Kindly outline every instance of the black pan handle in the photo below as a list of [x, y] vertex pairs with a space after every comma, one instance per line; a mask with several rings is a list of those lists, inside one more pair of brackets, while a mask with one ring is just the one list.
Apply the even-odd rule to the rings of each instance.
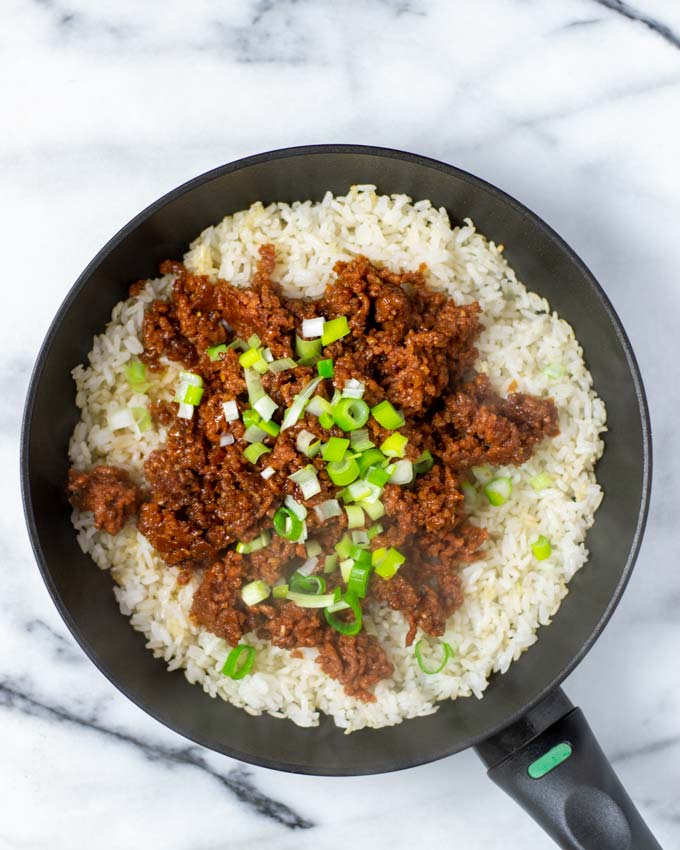
[[488, 767], [488, 776], [523, 807], [563, 850], [661, 850], [661, 845], [655, 839], [619, 780], [591, 730], [581, 710], [574, 707], [559, 688], [519, 721], [478, 746], [477, 752]]

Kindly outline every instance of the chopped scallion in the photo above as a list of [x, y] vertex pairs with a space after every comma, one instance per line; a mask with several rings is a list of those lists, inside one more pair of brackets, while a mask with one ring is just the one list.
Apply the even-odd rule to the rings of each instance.
[[322, 447], [321, 452], [323, 459], [328, 462], [336, 461], [335, 462], [342, 460], [350, 444], [350, 440], [348, 439], [334, 437], [332, 436]]
[[345, 316], [341, 316], [334, 319], [325, 321], [323, 328], [323, 333], [321, 339], [321, 344], [325, 346], [329, 345], [350, 333], [348, 321]]
[[341, 619], [327, 609], [324, 612], [326, 620], [331, 627], [343, 635], [352, 636], [358, 634], [361, 629], [363, 616], [361, 606], [357, 598], [350, 591], [342, 595], [342, 599], [335, 603], [336, 605], [341, 601], [347, 603], [354, 615], [354, 620], [350, 622]]
[[270, 587], [262, 580], [255, 580], [243, 586], [241, 590], [241, 597], [244, 603], [250, 607], [255, 605], [267, 598], [270, 593]]
[[403, 414], [395, 409], [389, 401], [386, 399], [371, 409], [372, 415], [381, 426], [389, 430], [395, 430], [401, 427], [405, 424], [405, 419]]
[[243, 554], [249, 554], [260, 550], [267, 547], [271, 541], [271, 537], [268, 531], [263, 531], [258, 537], [246, 542], [239, 541], [236, 545], [236, 552]]
[[329, 499], [314, 507], [315, 512], [320, 521], [323, 522], [330, 518], [341, 515], [342, 510], [337, 499]]
[[319, 482], [315, 468], [311, 465], [307, 465], [302, 469], [288, 476], [292, 480], [299, 486], [304, 498], [308, 499], [322, 491]]
[[512, 492], [512, 480], [508, 477], [498, 477], [493, 479], [484, 486], [484, 491], [490, 504], [494, 506], [501, 506], [507, 502]]
[[406, 447], [408, 440], [405, 436], [399, 433], [393, 433], [384, 440], [380, 447], [383, 454], [389, 457], [403, 457], [405, 453]]
[[535, 558], [540, 561], [547, 559], [552, 554], [552, 547], [550, 541], [543, 535], [541, 535], [530, 545]]
[[[239, 644], [231, 650], [222, 669], [224, 675], [236, 680], [243, 678], [250, 672], [254, 664], [257, 650], [253, 647], [245, 644]], [[245, 654], [245, 657], [241, 657]]]
[[383, 578], [389, 580], [394, 576], [406, 559], [403, 554], [393, 547], [387, 549], [383, 548], [376, 549], [372, 554], [372, 563], [377, 574]]
[[292, 404], [286, 411], [281, 426], [282, 431], [293, 426], [301, 416], [308, 401], [314, 393], [319, 383], [323, 380], [320, 376], [311, 380], [301, 392], [295, 396]]
[[272, 451], [261, 442], [257, 441], [249, 445], [243, 452], [243, 454], [249, 462], [255, 464], [261, 456]]
[[362, 507], [358, 505], [348, 505], [344, 507], [347, 517], [347, 524], [349, 529], [362, 527], [365, 523], [364, 513]]
[[304, 319], [302, 322], [302, 336], [307, 339], [312, 339], [321, 337], [324, 331], [325, 319], [324, 317], [315, 317], [308, 319]]
[[425, 643], [422, 639], [417, 641], [414, 647], [414, 652], [418, 665], [423, 673], [429, 675], [433, 675], [442, 671], [450, 658], [454, 655], [454, 650], [447, 642], [441, 641], [440, 644], [442, 648], [443, 656], [439, 665], [434, 668], [426, 666], [424, 659], [423, 661], [422, 653]]
[[319, 376], [326, 378], [331, 378], [334, 374], [334, 365], [332, 357], [327, 359], [319, 360], [317, 363], [317, 369]]
[[369, 407], [362, 399], [345, 397], [340, 399], [332, 408], [332, 413], [335, 423], [344, 431], [351, 431], [362, 428], [368, 420], [369, 414]]
[[332, 482], [339, 487], [345, 487], [354, 481], [359, 475], [359, 468], [357, 462], [348, 452], [342, 460], [328, 463], [326, 470]]

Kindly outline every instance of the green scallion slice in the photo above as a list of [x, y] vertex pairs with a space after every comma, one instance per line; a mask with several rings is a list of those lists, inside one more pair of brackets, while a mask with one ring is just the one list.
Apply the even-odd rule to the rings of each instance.
[[268, 364], [268, 371], [274, 374], [277, 374], [284, 371], [296, 368], [297, 364], [292, 358], [283, 358], [274, 360]]
[[320, 594], [297, 593], [289, 589], [286, 599], [295, 603], [298, 607], [307, 608], [326, 608], [331, 605], [336, 601], [336, 593], [324, 594]]
[[347, 591], [353, 594], [360, 598], [364, 598], [367, 592], [371, 569], [370, 566], [366, 566], [355, 563], [351, 570], [347, 584]]
[[256, 464], [259, 458], [263, 455], [271, 451], [271, 449], [264, 445], [262, 442], [256, 441], [248, 446], [243, 452], [244, 457], [252, 464]]
[[530, 545], [535, 558], [540, 561], [547, 559], [552, 554], [552, 547], [550, 541], [543, 535], [541, 535]]
[[384, 579], [389, 580], [394, 576], [406, 559], [406, 557], [398, 550], [393, 547], [387, 549], [383, 548], [376, 549], [372, 554], [371, 559], [376, 573]]
[[429, 471], [434, 466], [434, 460], [429, 450], [424, 450], [414, 463], [413, 467], [416, 474], [423, 474]]
[[124, 371], [125, 377], [132, 390], [136, 393], [145, 394], [151, 385], [147, 380], [146, 367], [140, 360], [132, 359], [125, 367]]
[[347, 317], [341, 316], [334, 319], [325, 321], [322, 334], [321, 341], [322, 346], [327, 346], [340, 339], [350, 333]]
[[211, 362], [215, 362], [220, 359], [221, 355], [225, 353], [228, 349], [227, 344], [220, 344], [215, 346], [211, 347], [206, 350], [206, 353]]
[[145, 432], [150, 429], [152, 425], [151, 416], [148, 409], [145, 407], [132, 407], [130, 409], [132, 413], [136, 427], [140, 434]]
[[422, 639], [417, 641], [414, 647], [414, 652], [418, 665], [422, 672], [428, 675], [433, 675], [442, 671], [450, 658], [454, 655], [454, 650], [447, 642], [443, 641], [439, 642], [441, 646], [443, 655], [442, 659], [439, 665], [434, 668], [426, 666], [422, 656], [422, 652], [425, 641]]
[[332, 413], [324, 412], [318, 417], [320, 426], [329, 431], [335, 424], [335, 422]]
[[321, 339], [316, 339], [306, 340], [296, 335], [295, 342], [295, 350], [302, 364], [306, 365], [312, 362], [321, 354], [322, 344]]
[[349, 558], [353, 550], [353, 542], [348, 534], [345, 534], [335, 546], [335, 550], [340, 559], [345, 559]]
[[334, 374], [334, 363], [332, 358], [326, 358], [328, 359], [319, 360], [317, 363], [317, 369], [319, 376], [326, 378], [331, 378]]
[[553, 480], [547, 473], [543, 472], [538, 474], [530, 479], [530, 484], [535, 491], [540, 491], [548, 488], [553, 485]]
[[241, 590], [241, 597], [243, 601], [247, 606], [251, 607], [261, 602], [269, 596], [271, 587], [262, 580], [255, 580], [243, 586]]
[[365, 522], [365, 516], [362, 507], [358, 505], [346, 505], [345, 510], [347, 517], [347, 527], [351, 529], [354, 528], [360, 528], [364, 526]]
[[288, 584], [281, 584], [273, 587], [272, 592], [272, 596], [277, 599], [282, 599], [286, 597], [289, 589]]
[[560, 362], [555, 362], [550, 364], [543, 370], [543, 374], [550, 380], [557, 380], [564, 376], [566, 371], [564, 366]]
[[251, 348], [239, 355], [239, 364], [245, 368], [253, 367], [257, 363], [263, 359], [261, 352], [256, 348]]
[[324, 566], [323, 570], [325, 574], [329, 574], [334, 572], [337, 567], [338, 563], [338, 558], [337, 554], [326, 555], [324, 562]]
[[301, 537], [303, 530], [303, 522], [288, 506], [280, 506], [273, 516], [273, 525], [278, 535], [289, 541], [297, 541]]
[[271, 541], [271, 537], [268, 531], [263, 531], [262, 533], [252, 540], [246, 542], [240, 541], [237, 543], [235, 548], [237, 553], [244, 554], [249, 554], [260, 550], [267, 547]]
[[323, 459], [328, 462], [336, 462], [341, 461], [350, 445], [350, 441], [351, 440], [332, 436], [322, 447], [321, 452]]
[[399, 433], [394, 433], [387, 437], [380, 446], [380, 450], [388, 457], [397, 457], [402, 458], [404, 456], [408, 439], [403, 435]]
[[330, 612], [327, 608], [324, 613], [326, 620], [330, 626], [341, 634], [348, 636], [353, 636], [359, 633], [362, 627], [362, 620], [363, 616], [361, 606], [356, 596], [350, 592], [346, 592], [335, 604], [345, 601], [354, 614], [354, 619], [351, 623], [337, 617], [335, 612]]
[[383, 525], [379, 523], [376, 523], [368, 528], [367, 533], [369, 541], [372, 541], [373, 539], [384, 531]]
[[333, 483], [339, 487], [345, 487], [354, 481], [359, 475], [359, 467], [355, 459], [348, 453], [342, 460], [328, 463], [326, 471]]
[[375, 444], [370, 440], [368, 429], [358, 429], [360, 430], [355, 430], [350, 433], [350, 439], [352, 450], [360, 453], [368, 450], [374, 447]]
[[321, 576], [312, 575], [308, 576], [303, 575], [296, 571], [290, 578], [289, 583], [289, 592], [317, 595], [322, 594], [326, 592], [326, 580]]
[[489, 483], [494, 476], [493, 468], [488, 464], [483, 464], [483, 465], [472, 467], [471, 472], [472, 470], [473, 475], [478, 482], [483, 485]]
[[364, 500], [362, 503], [362, 507], [365, 512], [372, 520], [376, 521], [385, 515], [385, 508], [382, 502], [378, 500], [374, 502], [368, 502]]
[[403, 414], [395, 409], [389, 401], [385, 399], [371, 409], [372, 415], [381, 426], [389, 430], [395, 430], [401, 427], [405, 424], [405, 419]]
[[320, 376], [311, 380], [301, 392], [296, 395], [291, 406], [286, 411], [281, 424], [281, 430], [283, 431], [293, 426], [298, 420], [302, 414], [307, 403], [314, 393], [319, 383], [323, 380]]
[[484, 486], [484, 491], [490, 504], [494, 506], [501, 506], [507, 502], [512, 492], [512, 480], [508, 477], [496, 477]]
[[[254, 664], [257, 650], [253, 647], [245, 644], [239, 644], [231, 650], [222, 669], [224, 675], [236, 680], [243, 678], [250, 672]], [[241, 657], [245, 654], [245, 657]]]
[[368, 420], [369, 416], [369, 407], [362, 399], [345, 397], [340, 399], [333, 407], [332, 412], [333, 418], [338, 427], [345, 431], [351, 431], [362, 428]]

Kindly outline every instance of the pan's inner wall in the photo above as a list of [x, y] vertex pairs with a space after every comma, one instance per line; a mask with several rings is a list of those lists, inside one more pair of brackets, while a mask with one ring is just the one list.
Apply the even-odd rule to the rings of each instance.
[[[41, 356], [27, 410], [23, 472], [29, 522], [48, 585], [75, 636], [106, 675], [140, 706], [179, 732], [221, 752], [268, 766], [324, 774], [383, 772], [425, 762], [462, 749], [500, 725], [557, 681], [597, 630], [630, 566], [647, 497], [646, 419], [627, 351], [615, 322], [585, 270], [539, 222], [499, 192], [458, 171], [413, 157], [341, 148], [299, 151], [247, 162], [241, 167], [228, 166], [194, 182], [122, 232], [107, 253], [91, 265], [55, 323]], [[86, 358], [93, 336], [108, 320], [111, 310], [134, 280], [155, 274], [159, 259], [181, 257], [187, 245], [203, 228], [256, 201], [320, 199], [327, 189], [340, 194], [352, 183], [376, 183], [381, 193], [403, 192], [447, 208], [454, 221], [470, 216], [485, 235], [506, 247], [507, 258], [527, 287], [544, 295], [575, 330], [609, 416], [605, 453], [597, 471], [606, 495], [587, 540], [591, 561], [572, 579], [570, 591], [552, 625], [539, 631], [539, 641], [504, 676], [493, 679], [482, 701], [470, 698], [443, 704], [437, 714], [378, 731], [365, 730], [345, 736], [329, 722], [309, 731], [270, 717], [254, 718], [188, 684], [180, 671], [172, 674], [144, 648], [144, 637], [133, 631], [117, 609], [108, 575], [99, 571], [77, 546], [63, 489], [67, 468], [67, 442], [77, 419], [70, 369]]]

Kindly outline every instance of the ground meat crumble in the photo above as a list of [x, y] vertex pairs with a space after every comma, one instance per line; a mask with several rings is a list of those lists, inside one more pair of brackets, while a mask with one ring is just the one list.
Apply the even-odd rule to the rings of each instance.
[[[355, 636], [342, 635], [327, 623], [322, 611], [271, 598], [249, 608], [241, 599], [241, 587], [256, 578], [271, 584], [288, 578], [306, 557], [304, 546], [274, 535], [269, 546], [251, 554], [238, 554], [233, 546], [272, 528], [272, 518], [287, 494], [303, 500], [290, 475], [310, 462], [295, 446], [301, 428], [322, 439], [346, 436], [337, 426], [325, 431], [316, 417], [306, 413], [292, 428], [262, 440], [272, 450], [255, 465], [243, 457], [243, 422], [226, 423], [221, 403], [234, 398], [242, 414], [249, 402], [238, 350], [229, 349], [213, 362], [206, 354], [208, 347], [257, 334], [275, 358], [295, 357], [295, 335], [305, 318], [347, 316], [351, 333], [325, 347], [323, 356], [334, 358], [334, 378], [323, 381], [316, 393], [327, 399], [350, 378], [365, 382], [365, 400], [371, 407], [386, 398], [405, 414], [406, 457], [414, 461], [427, 449], [435, 465], [407, 486], [386, 485], [381, 496], [386, 512], [371, 548], [395, 546], [407, 557], [397, 574], [387, 581], [373, 572], [363, 607], [383, 605], [402, 613], [408, 623], [407, 646], [420, 630], [431, 636], [443, 635], [447, 619], [463, 602], [459, 568], [476, 557], [487, 536], [485, 530], [468, 523], [460, 486], [474, 465], [522, 464], [541, 440], [557, 434], [557, 412], [553, 401], [515, 392], [503, 399], [491, 389], [487, 375], [474, 373], [475, 342], [481, 330], [479, 304], [462, 305], [425, 285], [424, 269], [397, 274], [375, 266], [364, 257], [336, 264], [334, 278], [319, 301], [288, 300], [271, 277], [275, 259], [273, 246], [265, 246], [250, 288], [240, 288], [191, 273], [178, 263], [164, 262], [160, 271], [177, 275], [169, 301], [154, 301], [144, 316], [142, 360], [154, 371], [164, 356], [201, 375], [205, 393], [191, 420], [178, 418], [176, 403], [162, 402], [151, 405], [152, 420], [168, 427], [167, 443], [146, 459], [143, 497], [124, 471], [101, 465], [86, 473], [70, 472], [68, 487], [74, 506], [94, 512], [94, 524], [114, 535], [139, 507], [137, 525], [168, 565], [181, 567], [179, 583], [186, 583], [195, 570], [202, 575], [190, 612], [195, 622], [234, 645], [249, 631], [297, 654], [302, 647], [317, 648], [321, 670], [342, 683], [347, 694], [370, 702], [375, 684], [394, 671], [377, 638], [364, 629]], [[345, 515], [321, 522], [312, 507], [338, 495], [319, 454], [313, 460], [322, 492], [306, 501], [308, 533], [328, 555], [348, 529]], [[262, 375], [264, 389], [279, 406], [275, 420], [317, 373], [313, 365]], [[376, 446], [389, 434], [372, 416], [365, 426]], [[341, 584], [338, 573], [327, 576], [330, 589]], [[224, 434], [233, 434], [235, 443], [223, 447], [220, 442]], [[275, 471], [267, 481], [259, 475], [266, 464]]]

